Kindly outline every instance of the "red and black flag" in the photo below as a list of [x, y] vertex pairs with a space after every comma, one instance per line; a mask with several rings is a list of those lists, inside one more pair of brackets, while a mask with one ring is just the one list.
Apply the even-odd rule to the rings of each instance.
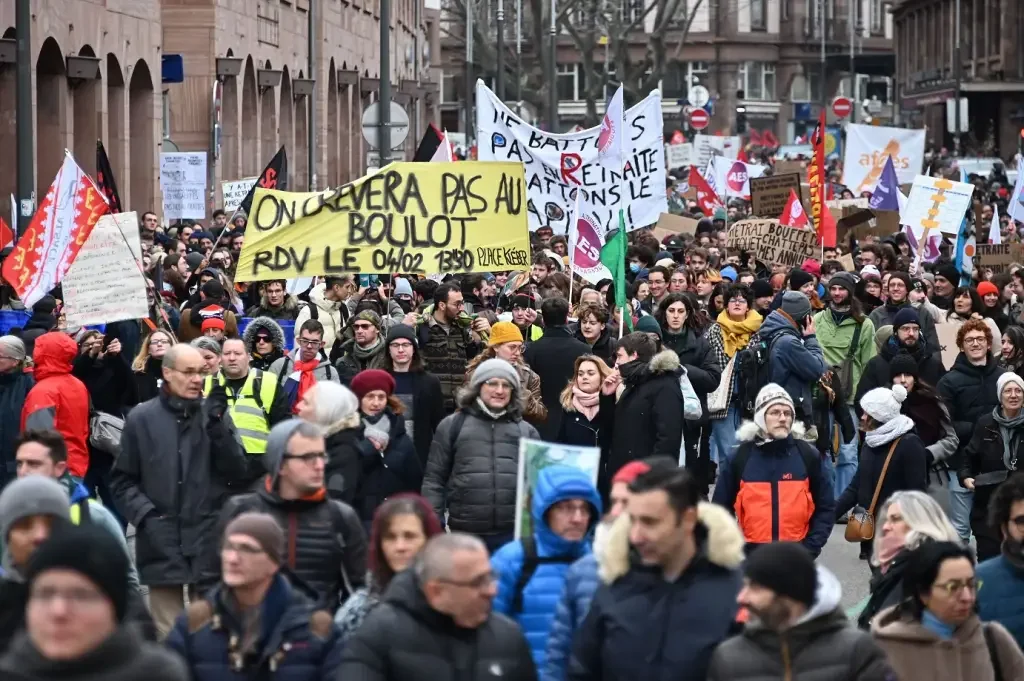
[[288, 167], [286, 149], [282, 145], [262, 172], [253, 187], [239, 205], [234, 214], [248, 217], [256, 188], [283, 190], [288, 190]]
[[432, 122], [427, 128], [417, 150], [413, 160], [415, 162], [431, 162], [440, 147], [442, 143], [447, 143], [445, 137]]
[[97, 140], [96, 157], [96, 185], [106, 199], [112, 213], [119, 213], [123, 212], [122, 206], [112, 168], [103, 144], [101, 140]]

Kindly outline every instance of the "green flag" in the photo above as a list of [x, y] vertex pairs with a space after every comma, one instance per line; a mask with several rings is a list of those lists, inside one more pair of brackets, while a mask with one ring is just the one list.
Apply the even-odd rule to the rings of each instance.
[[623, 212], [619, 210], [619, 227], [607, 241], [600, 251], [600, 261], [610, 270], [614, 284], [615, 304], [622, 312], [623, 322], [631, 331], [633, 327], [631, 313], [625, 309], [627, 300], [626, 291], [625, 266], [627, 247], [627, 238]]

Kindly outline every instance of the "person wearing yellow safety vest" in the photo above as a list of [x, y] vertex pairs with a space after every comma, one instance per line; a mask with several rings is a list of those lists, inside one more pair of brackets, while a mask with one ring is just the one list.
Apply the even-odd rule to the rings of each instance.
[[103, 528], [115, 537], [129, 559], [128, 582], [134, 593], [139, 592], [139, 577], [126, 541], [123, 529], [112, 513], [97, 500], [91, 499], [87, 486], [74, 481], [67, 470], [67, 450], [64, 438], [57, 430], [29, 430], [21, 433], [15, 441], [15, 456], [17, 477], [22, 478], [32, 475], [40, 475], [51, 478], [61, 484], [67, 492], [70, 505], [70, 518], [72, 523], [77, 525], [87, 522]]
[[244, 449], [249, 458], [248, 474], [242, 484], [247, 487], [265, 474], [262, 457], [266, 450], [266, 441], [272, 426], [290, 417], [290, 412], [284, 390], [279, 389], [277, 378], [274, 374], [250, 367], [250, 358], [245, 343], [240, 339], [227, 339], [223, 342], [221, 369], [216, 375], [206, 377], [203, 393], [208, 396], [215, 381], [224, 386], [228, 399], [228, 410]]

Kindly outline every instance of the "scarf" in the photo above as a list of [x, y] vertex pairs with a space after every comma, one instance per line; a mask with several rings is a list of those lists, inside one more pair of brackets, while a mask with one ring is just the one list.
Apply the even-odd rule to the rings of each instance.
[[476, 399], [476, 404], [481, 410], [485, 414], [495, 420], [501, 419], [507, 412], [507, 408], [499, 411], [495, 411], [489, 408], [483, 400], [479, 396]]
[[904, 548], [904, 537], [899, 537], [896, 533], [892, 532], [887, 535], [882, 536], [877, 555], [877, 559], [880, 567], [883, 573], [887, 571], [892, 561]]
[[315, 357], [308, 361], [294, 360], [294, 369], [300, 372], [300, 379], [293, 409], [293, 413], [298, 413], [298, 407], [306, 391], [313, 387], [316, 384], [317, 380], [314, 374], [320, 363], [320, 357]]
[[593, 393], [585, 393], [577, 386], [573, 384], [572, 389], [573, 396], [572, 399], [572, 404], [575, 410], [585, 416], [588, 420], [593, 421], [594, 417], [598, 414], [600, 398], [601, 394], [600, 391]]
[[921, 625], [927, 630], [937, 635], [940, 639], [947, 640], [952, 639], [957, 627], [948, 624], [941, 620], [928, 609], [926, 609], [922, 612], [921, 619]]
[[364, 427], [364, 436], [375, 440], [382, 443], [382, 448], [387, 449], [390, 437], [392, 423], [385, 410], [380, 412], [377, 416], [369, 416], [364, 414], [362, 420]]
[[723, 310], [716, 318], [721, 327], [722, 339], [726, 356], [731, 358], [738, 351], [747, 347], [751, 335], [759, 329], [763, 319], [761, 315], [753, 310], [749, 310], [745, 318], [737, 323], [728, 316], [727, 311]]
[[365, 361], [370, 359], [377, 355], [383, 343], [382, 338], [378, 335], [377, 340], [372, 344], [364, 348], [358, 345], [358, 343], [354, 343], [352, 353], [361, 363], [365, 363]]
[[1017, 461], [1016, 452], [1021, 440], [1022, 430], [1021, 426], [1024, 426], [1024, 409], [1015, 418], [1008, 418], [1002, 415], [1000, 406], [996, 406], [993, 410], [993, 418], [999, 428], [1003, 443], [1003, 461], [1007, 471], [1015, 471], [1017, 467]]
[[898, 437], [899, 437], [914, 429], [915, 425], [914, 421], [906, 415], [900, 414], [891, 420], [881, 425], [876, 429], [866, 433], [865, 437], [865, 441], [868, 446], [875, 448], [888, 444]]

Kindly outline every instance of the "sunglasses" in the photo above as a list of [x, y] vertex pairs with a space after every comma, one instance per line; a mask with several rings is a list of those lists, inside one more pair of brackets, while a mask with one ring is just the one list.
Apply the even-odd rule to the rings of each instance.
[[257, 343], [271, 343], [271, 339], [269, 336], [257, 335], [255, 339]]

